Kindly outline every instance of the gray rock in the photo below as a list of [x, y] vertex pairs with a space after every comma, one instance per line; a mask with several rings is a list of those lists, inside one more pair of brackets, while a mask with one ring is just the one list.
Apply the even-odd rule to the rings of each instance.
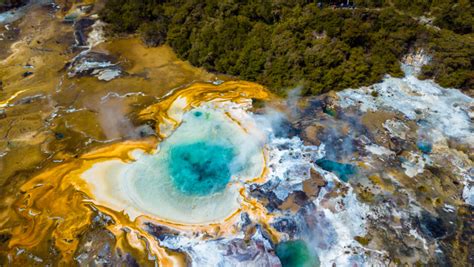
[[67, 65], [68, 69], [68, 75], [70, 78], [74, 77], [91, 76], [95, 76], [100, 80], [109, 81], [117, 77], [122, 73], [122, 69], [115, 61], [114, 57], [103, 53], [88, 51], [84, 51], [77, 56]]

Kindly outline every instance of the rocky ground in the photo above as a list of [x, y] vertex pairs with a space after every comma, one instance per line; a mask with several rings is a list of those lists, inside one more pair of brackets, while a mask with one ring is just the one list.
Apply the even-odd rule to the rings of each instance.
[[471, 98], [453, 89], [444, 89], [429, 81], [420, 81], [413, 76], [414, 65], [405, 65], [406, 77], [402, 79], [388, 77], [381, 83], [370, 87], [344, 91], [303, 100], [304, 106], [298, 109], [299, 118], [295, 125], [304, 141], [311, 144], [322, 145], [326, 148], [326, 159], [356, 166], [358, 172], [349, 178], [348, 183], [353, 187], [358, 199], [369, 208], [367, 220], [367, 235], [355, 237], [367, 248], [384, 250], [384, 254], [394, 263], [420, 263], [432, 265], [464, 266], [473, 259], [472, 244], [472, 208], [473, 164], [472, 113], [474, 106]]

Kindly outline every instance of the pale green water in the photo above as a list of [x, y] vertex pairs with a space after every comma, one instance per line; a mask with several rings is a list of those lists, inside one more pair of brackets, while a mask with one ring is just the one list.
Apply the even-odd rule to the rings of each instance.
[[318, 256], [314, 253], [312, 253], [307, 245], [304, 241], [300, 240], [293, 240], [289, 241], [283, 242], [277, 245], [276, 249], [276, 253], [280, 260], [283, 267], [320, 267], [320, 262]]

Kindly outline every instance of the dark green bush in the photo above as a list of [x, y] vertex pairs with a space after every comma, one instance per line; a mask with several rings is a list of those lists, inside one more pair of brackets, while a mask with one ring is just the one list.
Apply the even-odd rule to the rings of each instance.
[[25, 0], [0, 0], [0, 12], [4, 12], [10, 9], [19, 7], [26, 4], [29, 1]]

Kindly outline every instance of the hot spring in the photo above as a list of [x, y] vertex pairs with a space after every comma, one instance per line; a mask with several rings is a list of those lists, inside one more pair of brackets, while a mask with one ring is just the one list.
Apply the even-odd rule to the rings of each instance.
[[231, 173], [229, 164], [234, 158], [233, 147], [210, 143], [212, 142], [201, 141], [196, 143], [175, 146], [170, 151], [169, 164], [170, 176], [174, 186], [182, 193], [190, 195], [207, 195], [224, 190], [231, 177]]
[[264, 167], [263, 144], [255, 133], [257, 129], [249, 129], [232, 117], [231, 112], [221, 108], [216, 108], [211, 105], [204, 105], [184, 113], [181, 122], [171, 135], [162, 141], [154, 154], [145, 154], [138, 150], [133, 153], [135, 160], [129, 164], [116, 160], [98, 163], [81, 175], [92, 186], [96, 199], [110, 207], [122, 208], [131, 218], [144, 214], [151, 215], [171, 222], [185, 224], [199, 224], [215, 222], [227, 218], [239, 209], [241, 197], [239, 191], [246, 181], [260, 176]]

